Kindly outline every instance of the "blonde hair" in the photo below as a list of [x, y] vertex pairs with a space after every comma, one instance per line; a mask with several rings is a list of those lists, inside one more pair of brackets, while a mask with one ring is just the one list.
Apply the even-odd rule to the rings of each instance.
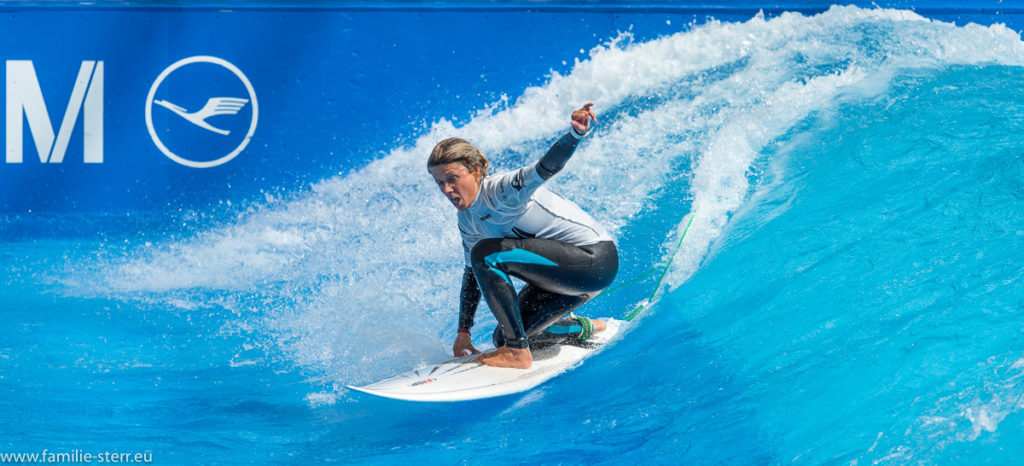
[[474, 146], [464, 139], [452, 137], [444, 140], [438, 143], [433, 149], [427, 163], [427, 167], [428, 171], [435, 166], [451, 163], [459, 163], [466, 167], [469, 172], [473, 173], [475, 168], [479, 167], [481, 178], [485, 177], [489, 166], [489, 162], [479, 149]]

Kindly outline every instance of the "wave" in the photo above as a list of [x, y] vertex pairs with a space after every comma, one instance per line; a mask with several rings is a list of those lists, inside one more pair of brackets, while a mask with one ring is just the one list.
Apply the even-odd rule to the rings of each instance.
[[[847, 103], [864, 101], [885, 93], [899, 70], [992, 64], [1024, 64], [1024, 47], [1018, 34], [1002, 26], [962, 26], [930, 20], [908, 11], [835, 7], [815, 16], [788, 13], [769, 19], [759, 15], [743, 23], [711, 22], [640, 44], [627, 32], [592, 50], [565, 75], [552, 72], [546, 83], [483, 110], [462, 127], [439, 117], [426, 134], [365, 166], [322, 181], [288, 199], [271, 199], [221, 226], [186, 239], [153, 244], [89, 267], [90, 276], [67, 283], [76, 292], [169, 303], [185, 310], [214, 305], [229, 309], [258, 332], [279, 356], [328, 384], [362, 383], [416, 364], [443, 358], [454, 332], [462, 257], [454, 212], [436, 189], [425, 169], [425, 158], [436, 142], [451, 135], [467, 138], [487, 154], [498, 171], [517, 168], [535, 159], [566, 128], [569, 111], [590, 100], [596, 103], [599, 125], [550, 187], [574, 200], [608, 226], [614, 236], [647, 237], [645, 249], [623, 251], [624, 262], [654, 254], [665, 256], [693, 212], [696, 219], [667, 279], [672, 289], [687, 281], [724, 243], [731, 217], [749, 206], [756, 187], [787, 175], [770, 172], [766, 159], [774, 142], [798, 132], [808, 117], [826, 118]], [[653, 215], [669, 220], [671, 231], [651, 227], [645, 219]]]

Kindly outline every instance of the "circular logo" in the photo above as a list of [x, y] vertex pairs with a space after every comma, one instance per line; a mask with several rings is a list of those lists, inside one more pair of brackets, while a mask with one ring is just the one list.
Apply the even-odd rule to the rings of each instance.
[[[155, 145], [170, 159], [185, 166], [203, 168], [219, 166], [233, 159], [247, 146], [257, 126], [258, 114], [257, 98], [252, 85], [245, 75], [233, 64], [223, 59], [210, 56], [194, 56], [177, 61], [162, 71], [151, 86], [146, 100], [145, 119], [149, 133]], [[159, 133], [154, 125], [154, 106], [157, 106], [157, 119], [163, 124]]]

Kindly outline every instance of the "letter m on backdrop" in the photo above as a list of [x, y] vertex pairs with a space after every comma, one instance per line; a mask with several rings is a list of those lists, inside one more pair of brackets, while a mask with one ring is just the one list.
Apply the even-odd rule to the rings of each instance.
[[44, 163], [62, 163], [79, 115], [83, 113], [84, 163], [103, 163], [103, 61], [82, 61], [68, 104], [56, 134], [55, 134], [32, 61], [26, 60], [7, 60], [6, 65], [6, 163], [19, 163], [23, 162], [23, 122], [27, 120], [40, 161]]

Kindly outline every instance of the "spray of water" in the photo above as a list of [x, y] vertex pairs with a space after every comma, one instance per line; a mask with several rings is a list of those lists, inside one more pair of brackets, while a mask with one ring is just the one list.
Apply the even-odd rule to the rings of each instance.
[[[549, 183], [552, 189], [576, 201], [618, 235], [642, 213], [656, 212], [676, 220], [680, 234], [689, 212], [698, 214], [668, 277], [669, 286], [678, 286], [697, 270], [728, 226], [730, 217], [748, 201], [759, 176], [756, 164], [766, 148], [808, 116], [837, 111], [843, 103], [882, 94], [896, 69], [983, 63], [1024, 64], [1024, 48], [1017, 33], [999, 25], [958, 27], [902, 11], [836, 7], [814, 17], [788, 13], [769, 20], [759, 15], [743, 23], [710, 22], [676, 34], [637, 44], [627, 33], [595, 49], [567, 75], [553, 74], [546, 84], [528, 89], [513, 102], [486, 108], [461, 128], [442, 118], [416, 140], [357, 170], [321, 181], [289, 201], [267, 203], [227, 225], [184, 240], [149, 246], [100, 269], [91, 287], [122, 296], [162, 300], [186, 309], [214, 302], [235, 312], [239, 319], [249, 321], [282, 358], [330, 383], [362, 383], [423, 362], [445, 358], [454, 331], [462, 257], [453, 209], [442, 199], [425, 170], [425, 158], [435, 143], [449, 135], [467, 138], [489, 155], [499, 172], [531, 162], [567, 128], [567, 114], [585, 101], [594, 101], [602, 121], [561, 174]], [[690, 206], [658, 203], [661, 192], [685, 190]], [[650, 248], [668, 251], [677, 238], [651, 237]]]

